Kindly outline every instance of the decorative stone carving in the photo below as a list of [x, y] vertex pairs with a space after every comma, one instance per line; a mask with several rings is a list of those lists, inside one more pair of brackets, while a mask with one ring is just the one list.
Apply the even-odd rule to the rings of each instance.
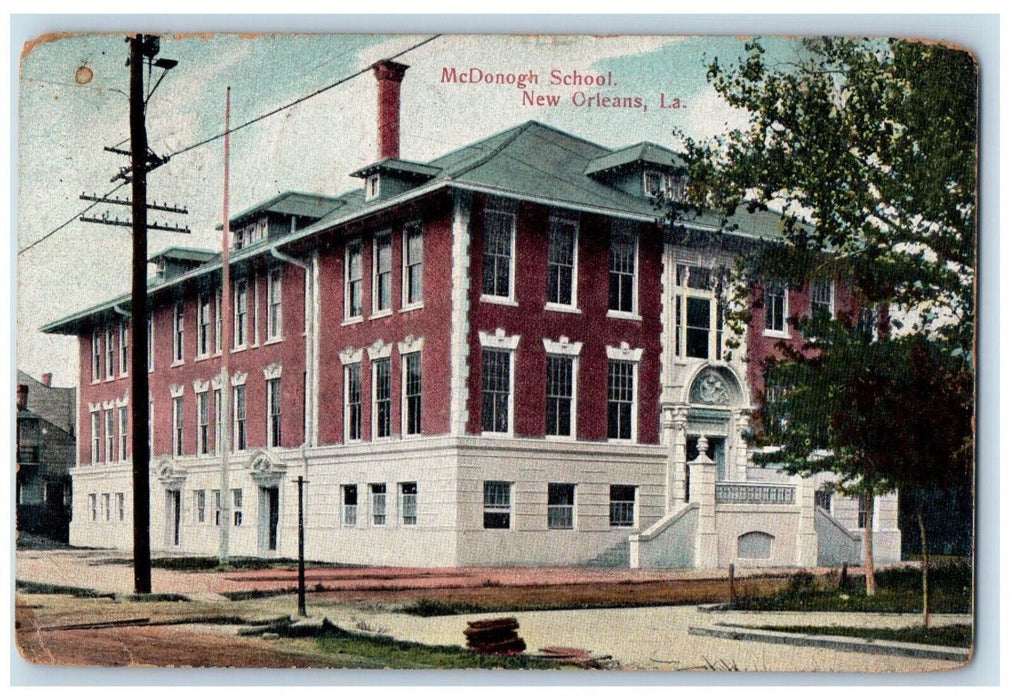
[[261, 449], [252, 456], [249, 463], [250, 475], [254, 483], [260, 486], [269, 487], [278, 486], [286, 471], [287, 466], [276, 459], [273, 455]]
[[185, 481], [187, 476], [187, 471], [175, 465], [173, 461], [169, 459], [163, 459], [158, 464], [156, 472], [158, 480], [167, 488], [179, 489]]
[[729, 387], [725, 379], [717, 372], [707, 368], [699, 374], [692, 385], [690, 397], [692, 403], [714, 405], [729, 405], [731, 396]]

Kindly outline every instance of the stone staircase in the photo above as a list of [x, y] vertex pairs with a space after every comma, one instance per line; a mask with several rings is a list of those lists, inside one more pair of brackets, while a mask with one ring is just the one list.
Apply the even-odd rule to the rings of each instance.
[[630, 568], [630, 545], [627, 538], [623, 538], [622, 540], [603, 551], [585, 564], [586, 567], [607, 568]]

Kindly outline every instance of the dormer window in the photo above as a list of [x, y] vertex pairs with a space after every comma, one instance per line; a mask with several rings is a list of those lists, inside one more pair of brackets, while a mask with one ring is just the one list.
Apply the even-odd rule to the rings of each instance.
[[380, 174], [374, 174], [366, 177], [365, 190], [365, 201], [369, 201], [378, 197], [380, 192]]
[[658, 196], [661, 194], [668, 199], [676, 201], [680, 200], [684, 194], [685, 184], [684, 178], [675, 176], [669, 173], [653, 170], [645, 170], [643, 173], [643, 188], [646, 196]]

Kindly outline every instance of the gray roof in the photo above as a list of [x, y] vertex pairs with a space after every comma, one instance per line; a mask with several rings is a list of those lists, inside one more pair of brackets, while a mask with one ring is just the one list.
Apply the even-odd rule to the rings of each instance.
[[365, 177], [376, 172], [390, 172], [410, 179], [427, 180], [437, 175], [441, 169], [426, 164], [399, 159], [387, 158], [366, 166], [351, 173], [352, 177]]
[[218, 254], [217, 251], [208, 249], [174, 246], [163, 249], [149, 258], [149, 261], [155, 261], [161, 259], [180, 260], [190, 262], [204, 263], [212, 259]]
[[[288, 191], [246, 210], [231, 218], [232, 223], [262, 211], [318, 217], [317, 222], [271, 241], [267, 246], [254, 246], [231, 252], [232, 262], [263, 255], [270, 248], [282, 248], [331, 231], [340, 226], [448, 188], [476, 191], [498, 196], [539, 202], [552, 206], [647, 222], [659, 221], [663, 214], [650, 199], [632, 195], [589, 176], [630, 162], [667, 163], [677, 158], [674, 152], [647, 141], [615, 151], [536, 121], [529, 121], [452, 151], [425, 164], [396, 160], [401, 167], [410, 166], [417, 174], [438, 172], [430, 180], [397, 195], [365, 201], [361, 187], [334, 197]], [[740, 209], [728, 222], [732, 235], [744, 238], [773, 238], [781, 236], [780, 214], [773, 212], [748, 213]], [[74, 333], [92, 316], [117, 305], [129, 307], [128, 293], [44, 326], [44, 333]], [[222, 266], [220, 253], [194, 270], [165, 281], [151, 280], [148, 295], [218, 270]], [[726, 230], [720, 216], [708, 213], [683, 221], [686, 227], [715, 232]]]
[[602, 174], [611, 171], [617, 170], [636, 163], [642, 163], [669, 168], [682, 168], [685, 164], [680, 155], [671, 150], [650, 142], [643, 142], [603, 155], [589, 163], [585, 171], [586, 175]]

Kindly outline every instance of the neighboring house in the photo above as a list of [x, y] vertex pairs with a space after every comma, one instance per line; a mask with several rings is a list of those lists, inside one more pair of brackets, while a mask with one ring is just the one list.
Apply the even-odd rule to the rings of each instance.
[[[388, 62], [374, 66], [379, 83], [379, 160], [354, 172], [365, 187], [335, 197], [288, 192], [233, 217], [230, 381], [221, 382], [221, 258], [214, 252], [171, 248], [153, 257], [161, 273], [149, 283], [150, 397], [152, 433], [152, 547], [210, 555], [218, 551], [220, 515], [227, 513], [232, 555], [295, 556], [297, 539], [296, 476], [306, 476], [306, 553], [313, 560], [402, 565], [602, 564], [707, 568], [728, 565], [816, 565], [859, 561], [859, 503], [816, 492], [817, 483], [754, 467], [744, 440], [752, 411], [763, 394], [763, 362], [778, 341], [802, 342], [789, 320], [822, 303], [834, 312], [854, 306], [843, 285], [826, 282], [812, 294], [766, 284], [740, 349], [726, 361], [728, 335], [709, 276], [762, 239], [778, 235], [778, 216], [769, 213], [739, 216], [735, 233], [720, 235], [714, 219], [684, 224], [697, 236], [677, 236], [658, 223], [652, 195], [662, 187], [675, 197], [682, 184], [677, 154], [648, 142], [613, 150], [532, 121], [422, 164], [399, 158], [399, 84], [407, 67]], [[128, 294], [47, 325], [45, 331], [79, 336], [81, 371], [80, 426], [85, 435], [74, 477], [74, 545], [131, 546], [128, 344]], [[879, 561], [899, 558], [895, 497], [879, 497], [873, 520]], [[231, 398], [230, 493], [220, 494], [219, 447], [222, 391]]]
[[17, 456], [16, 499], [18, 531], [41, 535], [62, 542], [68, 542], [68, 531], [71, 509], [71, 482], [70, 473], [76, 462], [75, 414], [76, 410], [76, 392], [74, 388], [51, 387], [52, 374], [44, 374], [42, 383], [18, 369], [17, 397]]

